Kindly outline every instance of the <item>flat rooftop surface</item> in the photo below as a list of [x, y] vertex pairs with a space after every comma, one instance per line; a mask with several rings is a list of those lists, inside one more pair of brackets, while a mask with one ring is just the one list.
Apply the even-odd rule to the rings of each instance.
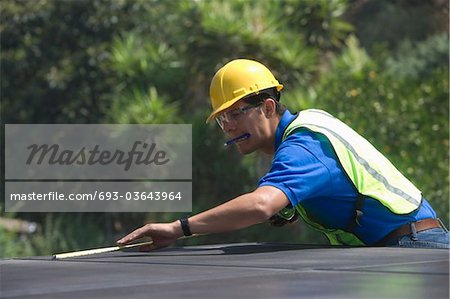
[[169, 248], [148, 253], [134, 252], [116, 252], [54, 261], [49, 257], [36, 257], [0, 260], [0, 282], [1, 298], [206, 298], [392, 298], [449, 298], [449, 250], [390, 248], [348, 248], [300, 245], [246, 243], [180, 247]]

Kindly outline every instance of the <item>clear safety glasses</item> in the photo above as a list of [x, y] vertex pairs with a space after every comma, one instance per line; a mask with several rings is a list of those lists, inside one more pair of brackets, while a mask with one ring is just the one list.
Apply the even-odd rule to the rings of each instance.
[[254, 105], [250, 105], [241, 107], [227, 111], [224, 112], [217, 116], [215, 119], [221, 129], [223, 129], [225, 123], [232, 123], [234, 124], [240, 121], [243, 115], [247, 114], [248, 111], [254, 108], [260, 107], [259, 106], [263, 103], [261, 103]]

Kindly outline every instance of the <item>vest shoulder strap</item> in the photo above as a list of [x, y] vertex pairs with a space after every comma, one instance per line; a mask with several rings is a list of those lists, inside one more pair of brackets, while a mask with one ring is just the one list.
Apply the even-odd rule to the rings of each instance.
[[395, 213], [400, 214], [406, 214], [411, 212], [418, 208], [422, 200], [422, 195], [419, 189], [417, 188], [395, 168], [389, 160], [364, 138], [348, 126], [328, 113], [324, 111], [316, 109], [310, 109], [299, 112], [297, 117], [288, 125], [283, 134], [283, 140], [297, 129], [302, 128], [324, 135], [330, 142], [343, 169], [350, 179], [359, 193], [373, 198], [379, 201]]

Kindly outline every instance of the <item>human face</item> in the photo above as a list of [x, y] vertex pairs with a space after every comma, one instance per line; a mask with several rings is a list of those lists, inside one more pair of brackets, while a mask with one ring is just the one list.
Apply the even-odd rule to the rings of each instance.
[[235, 144], [240, 152], [244, 155], [263, 148], [267, 142], [267, 138], [270, 133], [268, 133], [267, 126], [268, 121], [264, 114], [260, 108], [265, 105], [262, 103], [255, 105], [250, 105], [242, 102], [238, 102], [229, 109], [219, 115], [217, 121], [223, 130], [230, 138], [225, 145]]

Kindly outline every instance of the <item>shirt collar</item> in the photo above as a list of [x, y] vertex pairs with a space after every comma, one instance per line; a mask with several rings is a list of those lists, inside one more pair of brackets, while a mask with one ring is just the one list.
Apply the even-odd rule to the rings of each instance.
[[294, 120], [297, 115], [297, 112], [296, 114], [292, 114], [289, 110], [286, 109], [281, 118], [275, 133], [275, 151], [277, 150], [282, 141], [283, 135], [288, 125]]

